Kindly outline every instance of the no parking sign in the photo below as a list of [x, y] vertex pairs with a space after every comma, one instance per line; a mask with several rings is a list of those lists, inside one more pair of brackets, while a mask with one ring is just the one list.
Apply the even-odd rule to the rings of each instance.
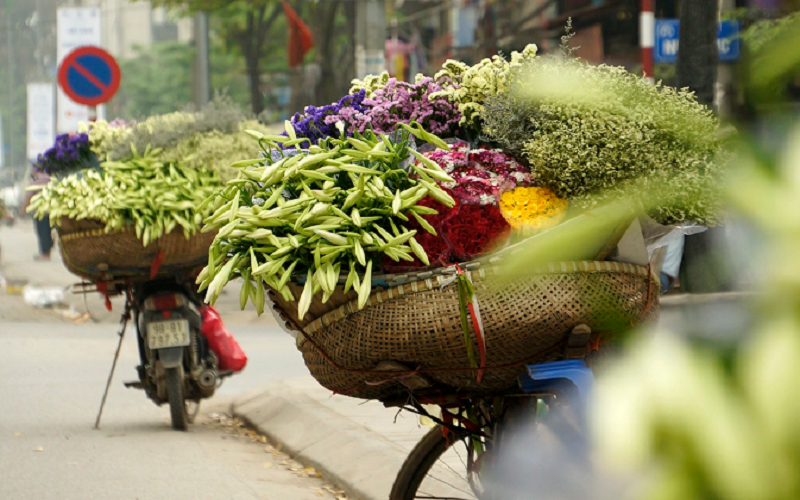
[[75, 49], [66, 56], [59, 67], [58, 74], [58, 82], [64, 92], [69, 98], [78, 103], [90, 106], [94, 106], [109, 101], [118, 90], [121, 77], [119, 68], [113, 56], [101, 48], [92, 46], [86, 46]]

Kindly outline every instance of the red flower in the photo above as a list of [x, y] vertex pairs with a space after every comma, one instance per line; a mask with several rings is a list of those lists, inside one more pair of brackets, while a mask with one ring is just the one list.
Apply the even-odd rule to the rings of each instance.
[[[460, 204], [458, 200], [454, 196], [455, 204], [452, 208], [447, 207], [433, 198], [428, 196], [418, 202], [416, 206], [421, 206], [431, 208], [439, 212], [434, 215], [423, 215], [422, 217], [439, 233], [439, 229], [450, 219], [455, 216], [458, 212]], [[409, 226], [413, 229], [417, 229], [419, 234], [426, 231], [419, 225], [415, 218], [411, 218]], [[452, 191], [442, 188], [452, 196]]]
[[444, 229], [444, 236], [449, 242], [452, 247], [454, 258], [459, 261], [466, 261], [478, 255], [492, 251], [503, 244], [510, 233], [510, 227], [497, 207], [490, 205], [481, 206], [475, 205], [462, 205], [457, 216], [450, 220]]
[[[415, 238], [427, 253], [431, 267], [442, 267], [453, 263], [466, 261], [474, 257], [491, 251], [504, 244], [510, 233], [510, 227], [497, 207], [490, 205], [462, 205], [457, 201], [453, 208], [449, 208], [427, 196], [417, 204], [438, 210], [437, 215], [426, 215], [422, 217], [438, 232], [435, 236], [429, 233], [413, 218], [408, 223], [408, 228], [418, 230]], [[425, 265], [417, 259], [412, 262], [403, 261], [397, 262], [384, 255], [382, 259], [382, 265], [385, 272], [396, 273], [412, 271]]]

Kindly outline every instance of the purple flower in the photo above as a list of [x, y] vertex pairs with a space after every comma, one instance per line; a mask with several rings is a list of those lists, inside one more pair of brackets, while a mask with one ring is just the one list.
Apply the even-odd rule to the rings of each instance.
[[443, 137], [452, 137], [456, 134], [461, 116], [457, 108], [444, 98], [430, 99], [429, 94], [441, 90], [441, 86], [435, 82], [432, 78], [426, 77], [416, 84], [407, 83], [391, 78], [384, 87], [376, 92], [374, 98], [365, 100], [364, 104], [369, 107], [366, 117], [356, 124], [356, 130], [363, 131], [369, 126], [376, 132], [387, 132], [393, 130], [398, 123], [408, 123], [415, 121], [421, 123], [426, 130]]
[[319, 140], [329, 137], [339, 137], [339, 132], [335, 125], [339, 121], [344, 121], [346, 129], [349, 129], [350, 122], [354, 117], [363, 113], [368, 109], [363, 105], [366, 95], [365, 90], [345, 96], [336, 103], [320, 107], [310, 106], [306, 107], [303, 114], [297, 113], [291, 120], [298, 137], [308, 137], [315, 145]]
[[33, 166], [36, 171], [45, 173], [49, 175], [57, 175], [81, 169], [92, 163], [96, 159], [90, 148], [89, 138], [86, 133], [72, 135], [68, 134], [62, 134], [57, 136], [53, 147], [40, 154]]
[[352, 135], [357, 132], [362, 133], [370, 129], [379, 133], [387, 133], [393, 131], [399, 123], [419, 122], [427, 130], [444, 138], [456, 136], [461, 116], [457, 108], [445, 98], [430, 99], [429, 94], [443, 89], [432, 78], [426, 77], [416, 84], [407, 83], [391, 78], [384, 87], [376, 92], [374, 98], [367, 98], [364, 90], [344, 97], [337, 103], [321, 107], [309, 106], [305, 108], [304, 113], [295, 115], [291, 121], [299, 137], [308, 137], [313, 144], [326, 137], [339, 137], [339, 132], [336, 127], [336, 123], [343, 123], [346, 135]]

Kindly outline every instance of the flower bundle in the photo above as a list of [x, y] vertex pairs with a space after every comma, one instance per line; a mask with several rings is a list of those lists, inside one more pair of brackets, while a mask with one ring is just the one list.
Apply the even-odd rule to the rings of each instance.
[[[534, 182], [526, 168], [501, 151], [488, 149], [471, 149], [466, 143], [456, 142], [447, 150], [439, 149], [424, 154], [418, 161], [418, 165], [437, 165], [454, 180], [437, 182], [458, 202], [452, 207], [444, 207], [431, 198], [422, 199], [419, 203], [437, 211], [437, 215], [424, 215], [424, 222], [435, 231], [419, 237], [419, 242], [429, 257], [431, 265], [442, 266], [457, 262], [463, 262], [498, 249], [507, 242], [513, 228], [521, 227], [512, 223], [513, 219], [501, 210], [500, 198], [510, 192], [521, 190]], [[384, 259], [384, 269], [390, 272], [400, 272], [409, 268], [429, 265], [417, 259], [410, 263], [399, 265]], [[560, 199], [563, 206], [559, 212], [542, 212], [542, 217], [553, 216], [553, 226], [559, 219], [554, 218], [562, 212], [567, 203]], [[417, 229], [424, 227], [422, 221], [412, 221], [410, 227]]]
[[232, 159], [256, 157], [261, 151], [259, 145], [243, 130], [252, 130], [265, 134], [275, 131], [254, 120], [249, 120], [238, 124], [236, 132], [231, 133], [215, 130], [194, 134], [182, 140], [175, 145], [163, 151], [159, 157], [166, 160], [180, 160], [185, 167], [218, 172], [223, 181], [231, 180], [238, 175], [238, 169], [231, 168]]
[[521, 52], [512, 51], [510, 62], [497, 55], [490, 59], [484, 59], [475, 65], [471, 66], [457, 60], [449, 60], [444, 63], [441, 70], [433, 78], [438, 82], [443, 82], [443, 90], [436, 93], [431, 97], [444, 97], [450, 102], [458, 106], [458, 110], [462, 115], [460, 123], [463, 127], [480, 130], [483, 112], [483, 104], [488, 98], [500, 94], [506, 90], [508, 77], [512, 69], [534, 60], [538, 49], [536, 45], [530, 44]]
[[471, 149], [467, 143], [461, 142], [452, 143], [450, 151], [438, 150], [424, 155], [439, 165], [455, 180], [449, 183], [443, 183], [442, 186], [452, 190], [455, 197], [464, 203], [486, 205], [497, 205], [499, 194], [519, 186], [532, 184], [532, 177], [528, 169], [502, 151], [482, 148]]
[[567, 201], [556, 196], [551, 190], [541, 187], [520, 187], [503, 193], [499, 204], [501, 212], [505, 218], [513, 228], [529, 232], [548, 228], [557, 225], [564, 216], [567, 205]]
[[89, 140], [89, 136], [85, 132], [76, 134], [61, 134], [57, 136], [54, 146], [40, 155], [34, 165], [34, 170], [55, 177], [67, 174], [88, 167], [95, 159]]
[[538, 183], [580, 208], [590, 208], [600, 203], [622, 197], [640, 196], [643, 205], [651, 206], [654, 199], [660, 200], [650, 213], [659, 223], [668, 224], [690, 220], [713, 226], [719, 218], [718, 186], [723, 176], [724, 154], [719, 121], [687, 91], [659, 85], [651, 85], [644, 79], [618, 67], [589, 65], [572, 58], [543, 58], [532, 62], [527, 62], [513, 70], [507, 84], [507, 91], [488, 100], [483, 113], [485, 131], [489, 137], [527, 162]]
[[431, 78], [419, 76], [416, 82], [412, 84], [391, 78], [386, 73], [386, 78], [377, 77], [381, 87], [373, 90], [373, 83], [359, 82], [352, 87], [351, 93], [336, 103], [320, 107], [310, 106], [306, 107], [303, 114], [297, 114], [290, 120], [298, 136], [308, 138], [314, 144], [327, 137], [338, 138], [340, 134], [339, 127], [349, 136], [358, 133], [363, 134], [369, 131], [387, 134], [395, 130], [398, 124], [410, 124], [414, 122], [421, 124], [424, 129], [440, 137], [450, 138], [456, 135], [460, 119], [458, 109], [445, 98], [431, 97], [444, 88]]
[[[307, 138], [298, 138], [291, 123], [287, 122], [287, 136], [269, 135], [251, 132], [264, 149], [264, 157], [235, 163], [241, 174], [220, 193], [205, 202], [215, 210], [205, 221], [204, 231], [220, 230], [209, 252], [209, 263], [197, 279], [201, 289], [207, 289], [206, 301], [213, 304], [226, 283], [237, 276], [244, 280], [240, 301], [242, 309], [250, 299], [260, 314], [264, 310], [264, 285], [279, 292], [288, 300], [298, 300], [298, 314], [302, 318], [308, 310], [315, 295], [320, 294], [323, 303], [334, 293], [340, 274], [346, 274], [345, 293], [352, 288], [358, 291], [359, 307], [363, 307], [370, 293], [373, 263], [385, 256], [397, 262], [418, 259], [427, 263], [428, 257], [416, 238], [420, 231], [409, 228], [414, 220], [428, 232], [434, 232], [421, 217], [436, 212], [418, 202], [429, 195], [446, 206], [453, 206], [456, 201], [433, 181], [447, 182], [453, 180], [436, 165], [417, 165], [410, 161], [415, 152], [410, 149], [409, 135], [447, 149], [446, 143], [419, 127], [401, 126], [391, 135], [370, 133], [337, 139], [327, 138], [314, 145]], [[294, 297], [288, 285], [296, 274], [306, 279], [301, 297]]]
[[166, 162], [159, 159], [159, 151], [148, 148], [141, 156], [133, 149], [132, 156], [123, 161], [103, 162], [100, 169], [87, 169], [58, 179], [54, 179], [32, 198], [28, 211], [40, 218], [49, 213], [52, 225], [59, 224], [62, 217], [78, 220], [91, 219], [106, 223], [106, 232], [132, 226], [144, 246], [176, 228], [181, 229], [187, 238], [199, 230], [202, 220], [208, 209], [201, 204], [222, 186], [217, 172], [197, 171], [178, 162]]
[[[454, 207], [448, 207], [431, 198], [424, 198], [417, 204], [436, 211], [436, 214], [421, 216], [422, 221], [414, 220], [409, 223], [409, 228], [422, 234], [416, 238], [428, 256], [428, 263], [416, 258], [409, 262], [397, 263], [385, 258], [382, 263], [384, 271], [390, 273], [407, 271], [416, 268], [431, 266], [438, 267], [445, 266], [458, 262], [465, 262], [477, 256], [499, 249], [507, 242], [511, 229], [498, 208], [493, 205], [480, 206], [460, 203], [457, 197]], [[428, 228], [428, 232], [422, 233], [423, 228]]]
[[245, 115], [239, 106], [228, 99], [217, 96], [206, 108], [199, 112], [177, 112], [152, 116], [140, 122], [122, 123], [118, 121], [110, 123], [102, 121], [81, 124], [81, 131], [88, 134], [94, 153], [102, 160], [118, 160], [130, 157], [132, 147], [141, 152], [147, 148], [160, 149], [166, 154], [182, 141], [198, 134], [214, 131], [226, 134], [233, 134], [240, 131], [239, 126], [245, 119]]
[[363, 133], [368, 127], [377, 132], [384, 133], [391, 131], [400, 123], [408, 124], [418, 122], [428, 131], [442, 137], [455, 137], [461, 117], [457, 108], [446, 99], [435, 97], [436, 93], [442, 91], [442, 86], [435, 82], [433, 78], [419, 76], [414, 84], [399, 81], [395, 78], [389, 78], [383, 86], [375, 91], [373, 96], [363, 101], [368, 110], [360, 116], [355, 126], [358, 131]]
[[364, 114], [369, 109], [364, 103], [367, 91], [361, 90], [345, 96], [336, 103], [320, 107], [310, 106], [305, 107], [303, 114], [298, 113], [290, 120], [297, 136], [310, 139], [312, 144], [316, 144], [322, 139], [329, 137], [338, 137], [340, 133], [335, 125], [340, 121], [351, 136], [356, 128], [363, 133], [363, 127], [358, 127], [358, 124], [365, 121]]
[[[444, 123], [447, 130], [437, 131], [444, 137], [449, 137], [445, 132], [461, 130], [479, 133], [482, 123], [483, 103], [489, 98], [506, 91], [508, 76], [513, 69], [536, 58], [537, 46], [531, 43], [522, 52], [512, 51], [509, 61], [499, 56], [483, 60], [472, 66], [456, 60], [447, 60], [433, 78], [417, 75], [415, 93], [423, 86], [426, 94], [426, 101], [434, 102], [449, 115], [458, 115], [458, 123], [451, 123], [448, 118]], [[385, 72], [380, 75], [371, 75], [362, 80], [354, 80], [350, 92], [365, 91], [370, 99], [385, 100], [386, 95], [394, 94], [396, 85], [410, 86], [391, 77]], [[454, 107], [452, 111], [441, 104], [442, 99]], [[414, 118], [435, 131], [435, 127], [419, 119]], [[396, 105], [389, 108], [393, 111], [397, 110]]]

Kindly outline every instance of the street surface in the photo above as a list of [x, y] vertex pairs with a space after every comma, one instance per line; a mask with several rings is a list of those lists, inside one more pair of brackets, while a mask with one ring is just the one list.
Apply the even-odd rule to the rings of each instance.
[[[134, 327], [129, 325], [99, 431], [93, 427], [117, 344], [118, 319], [123, 307], [119, 298], [113, 300], [114, 310], [107, 312], [99, 295], [65, 295], [66, 306], [57, 309], [35, 308], [25, 303], [22, 295], [10, 295], [0, 288], [0, 459], [0, 500], [117, 500], [197, 500], [212, 499], [281, 500], [330, 499], [343, 496], [322, 479], [265, 443], [255, 442], [226, 417], [232, 398], [275, 379], [310, 378], [292, 338], [277, 327], [268, 312], [259, 319], [253, 310], [239, 312], [237, 286], [233, 283], [230, 291], [221, 297], [217, 308], [250, 359], [244, 372], [226, 380], [213, 399], [204, 401], [196, 423], [185, 434], [170, 429], [168, 407], [156, 407], [142, 391], [124, 388], [123, 381], [135, 380], [138, 360]], [[55, 248], [51, 262], [33, 262], [37, 248], [31, 220], [22, 220], [13, 227], [0, 227], [0, 274], [7, 280], [24, 280], [33, 286], [63, 287], [81, 281], [65, 269]]]
[[138, 390], [124, 388], [122, 381], [134, 379], [137, 359], [134, 331], [128, 331], [99, 431], [92, 429], [116, 345], [115, 324], [25, 323], [4, 322], [0, 324], [0, 396], [4, 402], [0, 416], [0, 495], [3, 500], [172, 499], [306, 499], [333, 498], [322, 479], [298, 476], [279, 463], [287, 458], [265, 452], [265, 445], [228, 433], [232, 429], [218, 424], [207, 415], [226, 412], [231, 397], [277, 378], [308, 376], [291, 337], [273, 328], [242, 326], [232, 328], [251, 360], [243, 373], [226, 381], [215, 398], [204, 403], [198, 422], [186, 433], [171, 431], [167, 407], [156, 407]]

